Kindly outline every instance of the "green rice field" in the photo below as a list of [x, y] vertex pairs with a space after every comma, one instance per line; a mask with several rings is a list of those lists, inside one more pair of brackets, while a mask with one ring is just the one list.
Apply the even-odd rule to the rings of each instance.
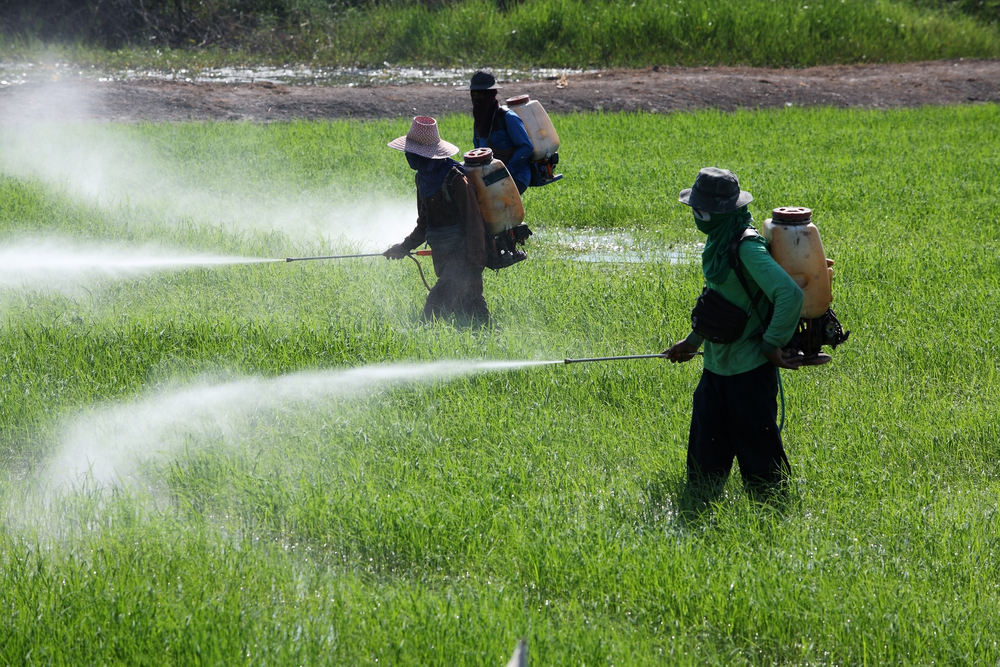
[[[241, 264], [241, 260], [380, 250], [409, 232], [414, 216], [412, 171], [386, 143], [407, 130], [407, 121], [268, 124], [218, 123], [4, 127], [0, 138], [0, 665], [505, 665], [518, 639], [527, 638], [531, 665], [740, 665], [997, 664], [1000, 609], [1000, 415], [999, 107], [979, 105], [884, 112], [834, 109], [557, 116], [564, 180], [526, 194], [529, 260], [484, 278], [493, 320], [482, 328], [418, 318], [426, 291], [412, 262], [367, 259]], [[760, 505], [747, 499], [736, 474], [717, 503], [699, 507], [681, 493], [690, 403], [702, 362], [674, 365], [658, 360], [487, 369], [476, 363], [659, 352], [688, 332], [690, 308], [702, 285], [697, 244], [703, 240], [676, 194], [711, 164], [736, 171], [759, 224], [774, 206], [810, 206], [835, 269], [834, 308], [851, 335], [827, 366], [782, 373], [793, 489], [787, 502]], [[441, 118], [442, 136], [468, 151], [470, 120]]]

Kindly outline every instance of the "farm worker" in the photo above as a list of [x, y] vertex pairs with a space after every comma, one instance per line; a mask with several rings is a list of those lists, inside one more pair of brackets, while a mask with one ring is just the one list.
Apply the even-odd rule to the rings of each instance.
[[489, 147], [496, 158], [503, 162], [514, 181], [520, 194], [524, 193], [531, 181], [531, 168], [529, 159], [533, 150], [533, 145], [521, 119], [516, 113], [500, 105], [497, 96], [498, 85], [491, 69], [483, 68], [473, 74], [469, 88], [473, 106], [474, 132], [473, 143], [476, 148]]
[[459, 151], [456, 146], [441, 139], [436, 119], [425, 116], [414, 117], [408, 134], [389, 142], [388, 146], [404, 152], [408, 163], [415, 172], [418, 216], [415, 230], [402, 241], [382, 253], [389, 259], [400, 259], [425, 242], [431, 247], [434, 269], [439, 280], [429, 292], [423, 311], [424, 318], [453, 314], [473, 318], [489, 318], [489, 311], [483, 293], [483, 271], [485, 267], [485, 228], [474, 187], [467, 180], [461, 164], [450, 158]]
[[766, 240], [755, 234], [738, 245], [738, 256], [747, 285], [746, 289], [730, 264], [729, 252], [732, 242], [754, 223], [747, 206], [754, 197], [741, 189], [737, 177], [727, 170], [710, 167], [700, 170], [692, 188], [681, 190], [678, 201], [692, 208], [696, 227], [708, 236], [702, 254], [702, 267], [707, 289], [715, 290], [745, 313], [751, 308], [751, 295], [763, 291], [741, 336], [726, 345], [704, 340], [693, 332], [664, 352], [672, 362], [688, 362], [704, 341], [704, 369], [694, 394], [687, 453], [687, 483], [696, 491], [719, 494], [736, 457], [745, 486], [752, 496], [764, 496], [781, 488], [791, 472], [777, 424], [778, 369], [797, 370], [800, 360], [782, 351], [797, 327], [804, 294], [789, 275], [770, 256]]

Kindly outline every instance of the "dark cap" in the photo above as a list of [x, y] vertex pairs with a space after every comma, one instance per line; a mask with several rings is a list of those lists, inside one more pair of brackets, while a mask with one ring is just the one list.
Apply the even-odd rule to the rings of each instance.
[[492, 69], [487, 67], [477, 70], [473, 75], [471, 79], [469, 90], [473, 91], [480, 90], [495, 90], [499, 88], [494, 75]]
[[700, 169], [692, 188], [682, 190], [679, 195], [680, 202], [693, 208], [719, 214], [732, 212], [748, 204], [753, 200], [753, 196], [748, 192], [741, 190], [736, 176], [730, 171], [713, 167]]

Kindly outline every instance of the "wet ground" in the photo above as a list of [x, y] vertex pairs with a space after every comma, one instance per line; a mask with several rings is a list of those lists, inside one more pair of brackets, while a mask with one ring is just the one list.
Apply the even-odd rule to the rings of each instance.
[[[469, 68], [444, 68], [385, 65], [377, 68], [341, 67], [276, 66], [199, 68], [162, 70], [148, 69], [129, 69], [117, 71], [104, 71], [91, 66], [82, 68], [65, 62], [40, 63], [30, 62], [0, 62], [0, 87], [59, 81], [80, 82], [123, 82], [149, 80], [187, 83], [266, 84], [283, 85], [356, 86], [422, 84], [441, 85], [461, 85], [467, 83], [475, 69]], [[496, 69], [495, 75], [502, 81], [555, 80], [566, 75], [583, 73], [584, 70], [535, 68], [531, 69]]]
[[545, 235], [551, 252], [554, 257], [575, 261], [593, 263], [631, 264], [663, 263], [668, 264], [690, 263], [700, 260], [703, 244], [672, 244], [659, 237], [646, 238], [636, 233], [585, 228], [568, 230], [547, 230]]
[[[0, 122], [13, 123], [40, 120], [156, 121], [233, 120], [257, 122], [349, 118], [371, 119], [468, 112], [468, 98], [460, 86], [468, 77], [468, 70], [427, 70], [411, 68], [316, 70], [305, 68], [230, 69], [165, 72], [122, 72], [110, 74], [64, 66], [0, 66]], [[653, 68], [642, 70], [579, 71], [546, 70], [501, 72], [502, 96], [529, 94], [551, 112], [624, 111], [663, 112], [712, 108], [724, 110], [824, 105], [838, 107], [890, 108], [928, 105], [1000, 102], [1000, 60], [958, 60], [903, 64], [819, 67], [802, 69], [719, 68]]]

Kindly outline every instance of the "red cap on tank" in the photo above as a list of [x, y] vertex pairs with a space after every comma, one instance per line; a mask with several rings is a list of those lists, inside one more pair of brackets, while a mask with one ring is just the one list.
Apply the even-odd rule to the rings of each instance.
[[793, 223], [806, 223], [811, 221], [811, 209], [803, 207], [779, 207], [772, 210], [772, 219], [776, 222]]
[[493, 153], [491, 149], [487, 147], [477, 148], [464, 153], [463, 157], [465, 162], [472, 165], [489, 164], [493, 158]]
[[517, 106], [528, 103], [530, 99], [529, 95], [525, 94], [526, 95], [522, 95], [509, 98], [506, 101], [506, 105], [509, 107]]

